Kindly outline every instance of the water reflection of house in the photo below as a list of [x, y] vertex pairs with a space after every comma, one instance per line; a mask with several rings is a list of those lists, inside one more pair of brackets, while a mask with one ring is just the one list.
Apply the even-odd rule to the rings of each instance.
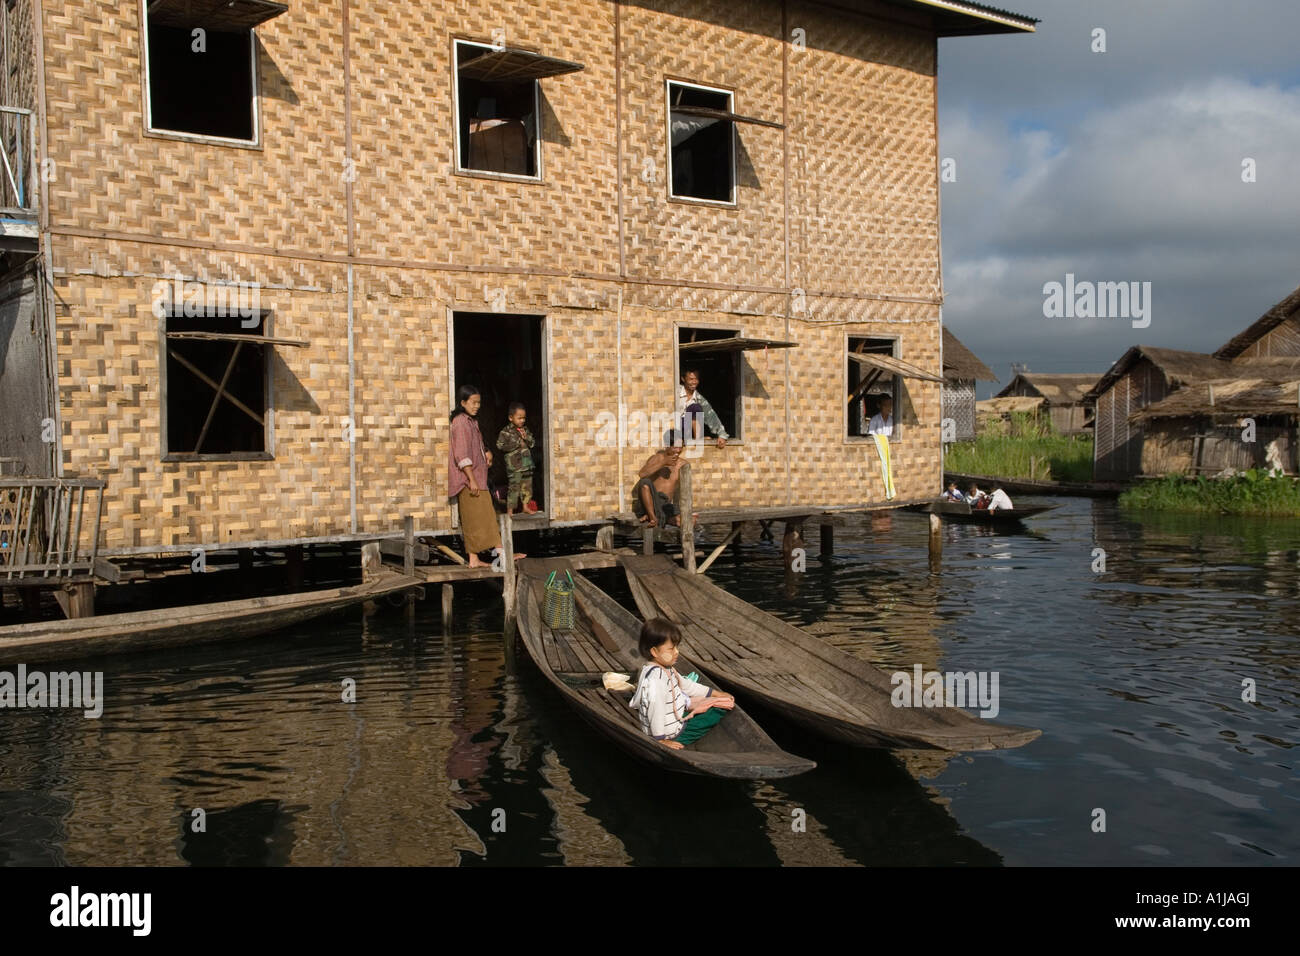
[[[1267, 466], [1270, 460], [1290, 473], [1297, 468], [1296, 420], [1300, 405], [1293, 383], [1300, 378], [1300, 292], [1298, 288], [1213, 354], [1139, 346], [1131, 347], [1095, 385], [1089, 394], [1097, 409], [1094, 454], [1094, 478], [1117, 479], [1139, 475], [1191, 474]], [[1243, 441], [1246, 417], [1254, 420], [1253, 441]]]

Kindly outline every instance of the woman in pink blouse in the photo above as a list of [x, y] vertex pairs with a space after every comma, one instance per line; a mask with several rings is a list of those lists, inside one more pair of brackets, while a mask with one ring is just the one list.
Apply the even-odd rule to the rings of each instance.
[[463, 385], [457, 391], [457, 407], [452, 414], [450, 428], [449, 473], [449, 497], [457, 498], [462, 537], [465, 543], [470, 568], [488, 566], [478, 555], [501, 547], [500, 535], [488, 483], [488, 468], [491, 462], [491, 453], [486, 450], [476, 416], [481, 404], [481, 395], [474, 386]]

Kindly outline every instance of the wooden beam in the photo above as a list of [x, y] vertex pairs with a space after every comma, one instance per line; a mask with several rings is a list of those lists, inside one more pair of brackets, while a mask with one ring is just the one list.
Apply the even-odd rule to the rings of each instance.
[[435, 543], [435, 548], [440, 552], [451, 559], [456, 563], [463, 566], [467, 565], [467, 560], [448, 547], [440, 543]]
[[96, 558], [93, 563], [92, 570], [94, 575], [112, 583], [117, 583], [121, 580], [122, 572], [118, 566], [109, 560], [102, 558]]
[[[170, 350], [169, 355], [174, 358], [184, 367], [189, 370], [206, 384], [215, 389], [220, 389], [219, 385], [212, 379], [174, 350]], [[227, 400], [253, 419], [259, 425], [265, 426], [265, 419], [233, 396], [226, 395]]]
[[95, 604], [95, 586], [90, 583], [81, 583], [77, 584], [66, 584], [54, 591], [54, 596], [68, 619], [93, 617]]
[[235, 368], [238, 357], [242, 349], [242, 343], [238, 343], [233, 350], [223, 376], [214, 396], [204, 423], [197, 440], [193, 453], [199, 455], [221, 400], [226, 394], [226, 388]]
[[[379, 541], [381, 553], [393, 557], [402, 558], [405, 564], [407, 545], [405, 539], [390, 538]], [[414, 562], [426, 563], [431, 560], [432, 554], [428, 546], [415, 542], [411, 545]]]
[[702, 564], [696, 569], [696, 573], [702, 574], [706, 572], [711, 565], [718, 558], [722, 552], [734, 539], [738, 538], [743, 526], [741, 523], [737, 522], [733, 524], [731, 532], [727, 536], [710, 554]]
[[692, 469], [690, 463], [682, 465], [678, 488], [681, 529], [680, 535], [683, 558], [683, 565], [686, 571], [694, 573], [696, 570], [696, 562], [694, 536], [694, 522], [692, 480]]

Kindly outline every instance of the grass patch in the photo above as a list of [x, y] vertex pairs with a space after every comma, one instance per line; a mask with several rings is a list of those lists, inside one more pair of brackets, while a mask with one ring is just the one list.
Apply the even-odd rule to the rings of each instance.
[[1008, 421], [997, 419], [982, 424], [983, 431], [974, 441], [955, 443], [949, 447], [945, 460], [945, 469], [952, 472], [999, 477], [1065, 481], [1092, 481], [1093, 441], [1092, 436], [1065, 436], [1054, 431], [1049, 424], [1031, 413], [1013, 413]]
[[1228, 478], [1218, 478], [1170, 476], [1157, 481], [1145, 482], [1120, 496], [1119, 506], [1128, 509], [1224, 515], [1300, 517], [1300, 483], [1291, 478], [1253, 469]]

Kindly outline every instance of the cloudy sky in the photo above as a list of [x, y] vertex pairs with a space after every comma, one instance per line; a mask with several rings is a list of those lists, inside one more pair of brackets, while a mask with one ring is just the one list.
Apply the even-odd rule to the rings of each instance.
[[[1033, 35], [942, 39], [940, 43], [940, 156], [951, 159], [955, 181], [942, 184], [945, 323], [1007, 383], [1013, 361], [1040, 372], [1102, 372], [1132, 344], [1213, 351], [1300, 284], [1300, 62], [1294, 47], [1300, 32], [1300, 4], [1293, 0], [1004, 0], [994, 4], [1043, 19]], [[1064, 281], [1069, 273], [1077, 282], [1151, 282], [1150, 325], [1135, 329], [1130, 318], [1045, 318], [1043, 284]], [[1092, 52], [1097, 28], [1105, 29], [1105, 52]], [[1254, 160], [1255, 182], [1243, 182], [1243, 161]]]

